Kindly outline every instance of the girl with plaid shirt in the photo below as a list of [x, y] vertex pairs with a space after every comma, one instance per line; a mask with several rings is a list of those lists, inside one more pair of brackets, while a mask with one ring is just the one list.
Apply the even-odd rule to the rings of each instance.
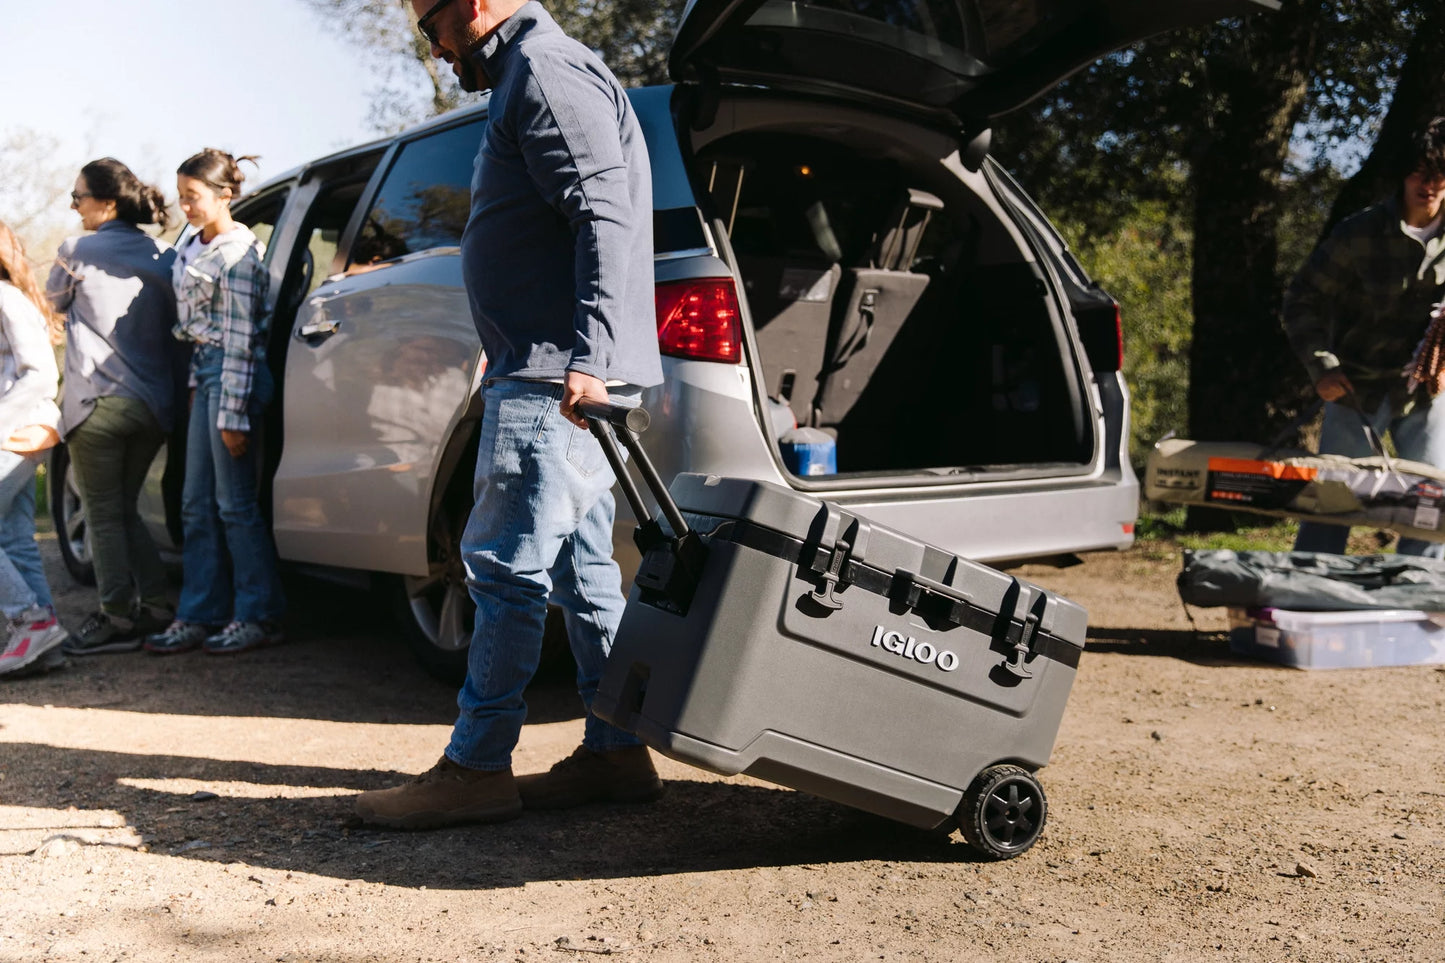
[[258, 452], [253, 440], [259, 417], [273, 395], [273, 382], [265, 361], [265, 343], [270, 320], [266, 304], [270, 277], [264, 263], [265, 247], [248, 228], [232, 219], [230, 208], [244, 178], [233, 155], [207, 148], [186, 160], [178, 169], [179, 208], [197, 232], [179, 251], [173, 276], [179, 308], [175, 336], [194, 345], [190, 371], [192, 394], [182, 506], [184, 575], [176, 618], [167, 629], [146, 639], [146, 649], [165, 655], [201, 647], [211, 654], [235, 653], [280, 642], [284, 600], [277, 573], [275, 549], [258, 501]]

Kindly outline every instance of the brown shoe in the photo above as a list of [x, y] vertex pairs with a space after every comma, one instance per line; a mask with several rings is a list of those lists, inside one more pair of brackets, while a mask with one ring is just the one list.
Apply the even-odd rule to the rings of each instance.
[[520, 776], [515, 781], [525, 807], [535, 809], [560, 809], [596, 802], [649, 802], [662, 796], [663, 788], [646, 747], [639, 746], [599, 753], [581, 746], [546, 772]]
[[483, 771], [462, 767], [444, 756], [435, 766], [400, 786], [361, 793], [355, 799], [355, 812], [365, 823], [407, 830], [423, 830], [467, 823], [500, 822], [520, 816], [523, 805], [511, 770]]

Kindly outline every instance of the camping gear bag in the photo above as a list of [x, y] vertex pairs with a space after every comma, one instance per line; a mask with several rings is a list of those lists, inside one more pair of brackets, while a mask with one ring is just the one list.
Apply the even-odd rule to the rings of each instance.
[[1445, 541], [1445, 472], [1422, 463], [1387, 457], [1383, 452], [1356, 459], [1251, 443], [1190, 441], [1182, 439], [1166, 439], [1156, 444], [1146, 461], [1145, 498], [1158, 502], [1206, 506], [1341, 525], [1362, 525], [1393, 530], [1402, 535], [1432, 541]]
[[[643, 557], [591, 711], [671, 758], [724, 775], [744, 773], [922, 828], [959, 827], [973, 847], [994, 858], [1014, 857], [1034, 844], [1045, 822], [1046, 798], [1033, 772], [1048, 762], [1086, 638], [1086, 612], [1071, 601], [784, 486], [747, 479], [681, 473], [666, 489], [636, 439], [648, 422], [643, 409], [582, 404], [638, 520], [637, 540]], [[661, 511], [654, 519], [624, 464], [616, 439], [621, 438]]]
[[1425, 557], [1388, 554], [1349, 556], [1322, 553], [1212, 550], [1184, 551], [1183, 568], [1175, 580], [1183, 603], [1204, 607], [1222, 606], [1245, 609], [1275, 608], [1295, 611], [1410, 610], [1445, 613], [1445, 561]]

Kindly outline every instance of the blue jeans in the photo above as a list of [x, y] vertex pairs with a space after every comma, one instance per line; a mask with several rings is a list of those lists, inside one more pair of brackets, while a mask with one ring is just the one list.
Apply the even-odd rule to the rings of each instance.
[[221, 357], [218, 348], [199, 348], [193, 361], [196, 386], [189, 419], [182, 504], [183, 542], [183, 582], [176, 616], [183, 621], [216, 626], [231, 621], [279, 620], [285, 605], [277, 570], [274, 545], [258, 501], [258, 459], [256, 426], [270, 393], [270, 376], [259, 364], [249, 411], [252, 427], [246, 453], [234, 458], [225, 446], [216, 423], [220, 398]]
[[[577, 684], [587, 714], [582, 744], [599, 752], [640, 744], [636, 738], [597, 719], [589, 711], [624, 608], [619, 569], [612, 558], [613, 474], [595, 438], [560, 415], [561, 385], [500, 380], [486, 383], [475, 480], [475, 504], [460, 542], [470, 590], [477, 607], [467, 678], [458, 695], [459, 714], [446, 755], [455, 763], [478, 770], [507, 769], [527, 711], [522, 693], [538, 667], [549, 596], [563, 611], [569, 640], [578, 667]], [[640, 389], [609, 389], [614, 403], [637, 404]]]
[[[1445, 398], [1440, 403], [1419, 405], [1402, 417], [1396, 417], [1390, 401], [1386, 398], [1368, 418], [1380, 436], [1389, 430], [1400, 458], [1445, 468]], [[1360, 415], [1353, 409], [1336, 403], [1325, 403], [1319, 453], [1361, 457], [1375, 454], [1363, 429]], [[1295, 551], [1341, 554], [1345, 551], [1350, 527], [1315, 522], [1301, 522], [1294, 547]], [[1414, 538], [1400, 538], [1396, 550], [1399, 554], [1445, 559], [1445, 544]]]
[[34, 494], [35, 460], [12, 452], [0, 450], [0, 610], [7, 619], [13, 619], [33, 606], [53, 607], [52, 600], [35, 537], [35, 498]]

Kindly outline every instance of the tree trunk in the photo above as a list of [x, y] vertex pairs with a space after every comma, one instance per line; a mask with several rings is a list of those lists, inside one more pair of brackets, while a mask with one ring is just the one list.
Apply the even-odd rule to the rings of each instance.
[[1391, 103], [1370, 153], [1359, 170], [1340, 191], [1333, 205], [1321, 239], [1343, 218], [1371, 204], [1397, 189], [1402, 178], [1400, 167], [1411, 138], [1434, 117], [1445, 114], [1445, 7], [1433, 3], [1419, 25], [1408, 49]]
[[[1250, 23], [1235, 56], [1210, 63], [1208, 80], [1219, 106], [1200, 126], [1203, 136], [1191, 155], [1190, 179], [1195, 203], [1192, 290], [1194, 320], [1188, 397], [1190, 436], [1199, 441], [1268, 440], [1290, 386], [1298, 383], [1298, 373], [1278, 321], [1279, 291], [1276, 275], [1280, 182], [1294, 128], [1304, 109], [1322, 6], [1306, 2], [1288, 5], [1279, 14]], [[1189, 523], [1192, 528], [1230, 528], [1227, 512], [1191, 509]]]

